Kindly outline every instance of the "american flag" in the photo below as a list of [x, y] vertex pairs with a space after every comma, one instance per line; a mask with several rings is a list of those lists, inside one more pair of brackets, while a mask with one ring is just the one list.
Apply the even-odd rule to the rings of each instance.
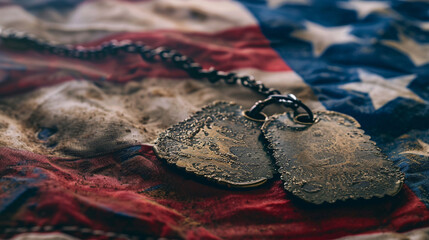
[[0, 2], [0, 26], [30, 33], [42, 38], [64, 44], [95, 46], [111, 39], [141, 41], [152, 47], [164, 46], [190, 56], [207, 68], [253, 75], [268, 86], [279, 89], [284, 93], [292, 93], [315, 110], [333, 110], [353, 116], [383, 151], [405, 174], [405, 186], [396, 197], [318, 205], [304, 204], [285, 191], [279, 177], [258, 188], [241, 191], [216, 187], [197, 180], [168, 166], [154, 155], [152, 145], [158, 134], [172, 125], [183, 120], [203, 106], [217, 100], [231, 100], [247, 108], [262, 97], [242, 87], [202, 82], [191, 78], [184, 72], [167, 65], [144, 62], [139, 56], [125, 53], [100, 60], [88, 61], [50, 55], [31, 50], [13, 50], [0, 43], [0, 238], [7, 239], [316, 239], [343, 238], [347, 239], [406, 238], [424, 239], [429, 237], [429, 108], [429, 2], [415, 0], [367, 1], [299, 0], [182, 0], [111, 0], [107, 1], [97, 0], [8, 0]]

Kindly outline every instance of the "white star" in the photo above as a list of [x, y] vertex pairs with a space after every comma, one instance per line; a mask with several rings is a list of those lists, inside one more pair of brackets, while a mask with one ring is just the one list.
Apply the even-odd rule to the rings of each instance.
[[418, 102], [425, 102], [420, 97], [407, 88], [409, 84], [416, 76], [415, 74], [402, 76], [386, 79], [381, 76], [359, 69], [358, 74], [361, 82], [357, 82], [349, 83], [339, 87], [346, 90], [352, 90], [360, 92], [368, 93], [371, 99], [373, 105], [376, 110], [380, 108], [389, 102], [399, 97], [407, 98], [412, 99]]
[[388, 3], [384, 2], [374, 1], [353, 1], [349, 2], [340, 2], [339, 5], [342, 8], [347, 9], [354, 10], [357, 12], [359, 20], [364, 18], [368, 15], [373, 12], [384, 10], [389, 7]]
[[350, 34], [351, 26], [329, 27], [325, 27], [308, 21], [304, 23], [307, 29], [294, 31], [291, 35], [292, 36], [302, 40], [305, 40], [311, 42], [313, 46], [313, 52], [314, 56], [318, 57], [329, 47], [334, 44], [346, 43], [351, 42], [357, 42], [358, 38]]
[[310, 0], [267, 0], [269, 8], [278, 8], [280, 6], [288, 4], [293, 4], [306, 5], [310, 5]]
[[420, 28], [426, 31], [429, 31], [429, 22], [421, 22], [417, 24], [421, 27]]
[[417, 139], [419, 146], [420, 144], [420, 149], [418, 150], [413, 150], [401, 152], [400, 154], [410, 154], [419, 155], [427, 157], [429, 157], [429, 144], [426, 143], [419, 139]]
[[417, 66], [421, 66], [429, 62], [429, 44], [422, 44], [418, 43], [411, 38], [408, 37], [401, 33], [399, 35], [399, 41], [385, 40], [382, 41], [383, 44], [394, 48], [401, 52], [409, 57], [416, 67]]

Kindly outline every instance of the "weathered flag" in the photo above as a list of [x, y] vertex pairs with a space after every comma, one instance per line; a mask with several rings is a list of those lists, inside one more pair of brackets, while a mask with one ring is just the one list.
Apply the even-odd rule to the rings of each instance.
[[28, 0], [23, 1], [0, 1], [0, 26], [30, 33], [47, 40], [77, 46], [96, 46], [111, 39], [140, 41], [151, 47], [163, 46], [188, 55], [207, 68], [253, 75], [268, 86], [295, 95], [314, 110], [334, 110], [354, 117], [388, 157], [405, 175], [405, 184], [399, 195], [377, 199], [340, 202], [333, 204], [313, 205], [300, 201], [284, 190], [282, 181], [278, 177], [255, 189], [237, 190], [218, 187], [178, 170], [155, 157], [152, 146], [158, 134], [174, 124], [180, 122], [205, 105], [220, 100], [234, 101], [247, 108], [263, 97], [239, 85], [213, 84], [196, 80], [168, 64], [146, 62], [138, 55], [125, 53], [91, 61], [57, 56], [28, 49], [12, 49], [0, 42], [0, 239], [245, 239], [324, 239], [341, 238], [360, 239], [429, 237], [429, 126], [429, 2], [413, 1], [247, 0], [238, 1], [218, 0], [148, 0], [136, 1]]

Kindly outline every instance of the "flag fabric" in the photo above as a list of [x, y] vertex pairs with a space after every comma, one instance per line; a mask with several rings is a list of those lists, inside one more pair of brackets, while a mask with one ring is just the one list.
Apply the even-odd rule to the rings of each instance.
[[79, 1], [31, 0], [27, 1], [3, 1], [0, 8], [0, 26], [27, 32], [48, 40], [71, 45], [96, 46], [111, 39], [141, 41], [152, 47], [163, 46], [186, 54], [207, 68], [253, 75], [267, 85], [295, 95], [314, 110], [334, 110], [354, 117], [388, 157], [405, 175], [405, 186], [396, 196], [369, 200], [350, 201], [319, 205], [304, 203], [285, 191], [278, 176], [257, 189], [237, 190], [218, 187], [179, 171], [156, 158], [152, 145], [160, 132], [185, 119], [202, 107], [216, 100], [235, 101], [246, 109], [262, 97], [239, 85], [213, 84], [192, 79], [184, 72], [166, 64], [145, 62], [137, 55], [124, 53], [98, 60], [89, 61], [56, 56], [27, 49], [11, 49], [0, 43], [0, 239], [304, 239], [324, 239], [429, 238], [429, 210], [429, 3], [424, 1], [244, 0], [240, 1], [212, 0]]

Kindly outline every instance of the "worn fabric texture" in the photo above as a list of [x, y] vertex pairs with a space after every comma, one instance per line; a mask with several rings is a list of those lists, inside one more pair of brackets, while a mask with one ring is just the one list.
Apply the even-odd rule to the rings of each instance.
[[[190, 56], [205, 67], [251, 75], [268, 86], [295, 95], [314, 110], [331, 110], [344, 113], [354, 117], [388, 157], [405, 175], [405, 185], [397, 196], [378, 199], [350, 201], [318, 205], [304, 203], [285, 190], [278, 175], [259, 188], [243, 190], [220, 187], [179, 170], [155, 157], [153, 145], [159, 133], [190, 116], [204, 106], [218, 100], [233, 101], [247, 109], [263, 97], [243, 87], [195, 80], [169, 64], [144, 62], [139, 55], [123, 53], [103, 59], [90, 61], [60, 57], [27, 49], [11, 49], [0, 42], [0, 239], [318, 239], [428, 239], [429, 213], [429, 144], [429, 3], [422, 1], [335, 1], [289, 0], [246, 1], [210, 0], [144, 0], [140, 1], [100, 0], [25, 0], [0, 2], [0, 29], [11, 28], [31, 33], [47, 40], [78, 46], [96, 46], [111, 39], [141, 41], [152, 47], [164, 46]], [[281, 107], [267, 109], [269, 113], [286, 111]]]

